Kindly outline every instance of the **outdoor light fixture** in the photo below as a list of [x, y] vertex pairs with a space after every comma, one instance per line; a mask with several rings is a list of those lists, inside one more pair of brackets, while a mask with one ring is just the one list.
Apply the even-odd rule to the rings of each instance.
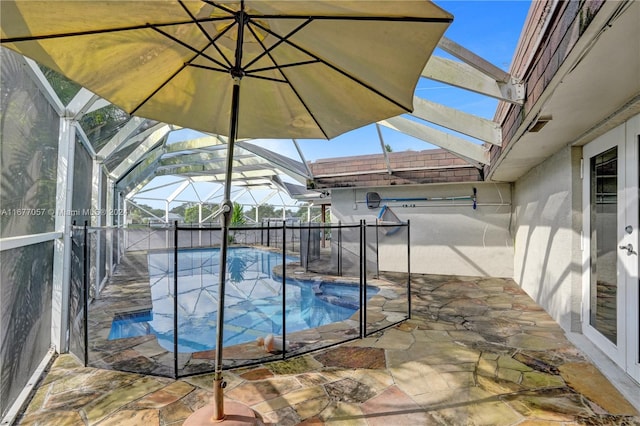
[[552, 120], [552, 116], [548, 115], [546, 116], [538, 116], [529, 128], [527, 132], [539, 132], [548, 122]]

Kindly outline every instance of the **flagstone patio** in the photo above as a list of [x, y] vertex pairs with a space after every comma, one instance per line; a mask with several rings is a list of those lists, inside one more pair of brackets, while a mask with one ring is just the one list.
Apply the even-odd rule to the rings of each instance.
[[[561, 328], [510, 279], [415, 275], [412, 279], [413, 307], [411, 319], [370, 337], [292, 359], [226, 371], [226, 398], [251, 406], [263, 424], [286, 425], [304, 424], [386, 425], [640, 425], [640, 414], [565, 336]], [[194, 376], [179, 380], [84, 367], [71, 355], [61, 355], [55, 360], [19, 421], [20, 425], [179, 425], [195, 410], [208, 403], [212, 396], [212, 374]]]

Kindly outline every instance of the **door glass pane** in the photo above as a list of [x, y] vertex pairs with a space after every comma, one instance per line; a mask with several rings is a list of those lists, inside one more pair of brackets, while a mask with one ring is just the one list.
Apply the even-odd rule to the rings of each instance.
[[591, 272], [590, 291], [590, 325], [596, 329], [615, 344], [617, 339], [617, 202], [617, 146], [607, 151], [591, 158], [590, 173], [591, 196], [590, 201]]

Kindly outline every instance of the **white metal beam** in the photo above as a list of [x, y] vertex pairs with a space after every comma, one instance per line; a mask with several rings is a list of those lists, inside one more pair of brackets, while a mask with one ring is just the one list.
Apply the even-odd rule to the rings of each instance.
[[141, 206], [134, 201], [130, 199], [126, 199], [125, 202], [125, 206], [127, 202], [128, 203], [148, 214], [153, 217], [159, 220], [164, 220], [163, 218], [159, 217], [153, 213], [146, 209]]
[[225, 188], [221, 185], [220, 186], [211, 192], [205, 197], [204, 202], [209, 202], [209, 200], [213, 199], [216, 195], [217, 194]]
[[498, 82], [509, 82], [511, 78], [510, 74], [501, 69], [467, 49], [451, 40], [443, 36], [438, 43], [438, 47], [448, 53], [457, 58]]
[[242, 190], [237, 193], [234, 197], [232, 197], [231, 201], [234, 202], [249, 191], [247, 188], [243, 188]]
[[110, 172], [110, 176], [114, 178], [117, 181], [139, 163], [145, 155], [166, 137], [167, 133], [165, 128], [161, 128], [156, 130], [150, 135], [112, 171]]
[[141, 182], [143, 181], [153, 174], [155, 174], [155, 169], [163, 153], [163, 146], [157, 146], [147, 153], [146, 157], [131, 170], [117, 183], [117, 187], [125, 193], [129, 192]]
[[72, 246], [71, 235], [72, 216], [71, 215], [74, 185], [73, 180], [75, 141], [75, 130], [74, 119], [61, 117], [60, 122], [58, 156], [55, 217], [55, 231], [63, 234], [62, 238], [54, 241], [53, 268], [52, 310], [51, 329], [51, 341], [59, 353], [67, 351], [68, 346], [67, 331], [68, 327], [71, 251]]
[[167, 153], [171, 153], [196, 149], [201, 148], [221, 146], [226, 149], [226, 141], [219, 136], [208, 136], [199, 138], [173, 143], [167, 146]]
[[402, 117], [394, 117], [380, 122], [379, 123], [384, 126], [393, 129], [408, 135], [440, 147], [465, 158], [472, 160], [472, 164], [477, 166], [481, 164], [489, 164], [489, 153], [484, 147], [447, 133], [429, 127]]
[[25, 67], [29, 75], [38, 87], [40, 91], [54, 109], [58, 115], [63, 116], [65, 108], [57, 94], [40, 69], [36, 62], [26, 57], [21, 57], [24, 61]]
[[158, 135], [165, 131], [164, 136], [168, 138], [169, 133], [176, 129], [176, 126], [174, 125], [163, 123], [157, 123], [144, 131], [132, 137], [125, 141], [125, 143], [118, 148], [117, 151], [128, 147], [135, 144], [138, 144], [152, 135], [156, 134], [158, 131]]
[[498, 123], [452, 108], [417, 97], [414, 97], [414, 110], [411, 115], [421, 119], [475, 138], [491, 144], [501, 146], [502, 133], [500, 125]]
[[95, 111], [105, 107], [111, 104], [110, 102], [102, 98], [100, 98], [93, 102], [85, 112], [85, 114], [87, 114]]
[[[104, 209], [102, 193], [103, 183], [103, 175], [102, 162], [94, 159], [92, 163], [93, 165], [92, 172], [91, 206], [93, 213], [90, 218], [90, 225], [96, 227], [101, 227], [105, 225], [103, 222], [103, 209]], [[102, 239], [106, 236], [101, 232], [97, 232], [96, 237], [96, 259], [101, 259], [102, 251]], [[99, 288], [103, 278], [101, 268], [97, 267], [95, 271], [95, 294], [98, 294]], [[113, 212], [105, 211], [105, 215], [111, 215]]]
[[62, 232], [49, 232], [45, 233], [33, 234], [23, 236], [9, 237], [4, 238], [0, 239], [0, 251], [11, 250], [17, 248], [23, 247], [49, 241], [55, 240], [63, 237]]
[[190, 182], [187, 177], [166, 199], [169, 203], [173, 202], [190, 184]]
[[88, 137], [79, 122], [75, 121], [74, 123], [76, 130], [76, 136], [80, 141], [83, 146], [87, 151], [91, 157], [94, 161], [97, 157], [96, 153]]
[[189, 177], [189, 182], [194, 194], [198, 200], [199, 203], [202, 203], [202, 199], [195, 185], [194, 186], [194, 181], [190, 178]]
[[[392, 170], [390, 164], [390, 163], [382, 134], [379, 123], [376, 123], [376, 129], [380, 143], [382, 152], [384, 157], [387, 170], [387, 172], [390, 176], [392, 174]], [[415, 97], [414, 99], [414, 109], [415, 107]]]
[[307, 162], [301, 149], [296, 139], [292, 139], [292, 140], [300, 158], [306, 169], [309, 177], [309, 179], [313, 179], [313, 173]]
[[99, 96], [84, 88], [81, 88], [71, 101], [69, 103], [66, 108], [67, 114], [72, 118], [76, 120], [80, 120], [87, 112], [92, 106], [96, 102], [101, 99]]
[[[106, 256], [107, 258], [106, 265], [108, 269], [108, 274], [112, 275], [114, 266], [115, 266], [114, 261], [113, 240], [114, 236], [112, 233], [108, 232], [106, 236]], [[116, 194], [115, 193], [115, 187], [114, 183], [112, 179], [105, 175], [105, 177], [102, 177], [107, 179], [107, 183], [106, 204], [107, 208], [113, 208], [114, 206]], [[110, 227], [114, 225], [114, 215], [107, 215], [106, 219], [107, 219], [106, 225]]]
[[498, 99], [511, 103], [522, 105], [525, 98], [525, 88], [523, 84], [513, 79], [508, 82], [499, 82], [474, 68], [468, 64], [432, 55], [422, 73], [423, 77], [438, 81], [467, 90]]
[[[305, 175], [302, 170], [303, 165], [301, 165], [300, 169], [292, 167], [293, 166], [285, 161], [281, 161], [277, 156], [271, 157], [263, 157], [260, 152], [256, 150], [249, 144], [243, 144], [241, 140], [237, 146], [255, 154], [257, 156], [267, 162], [276, 166], [281, 171], [297, 181], [304, 184], [310, 177], [309, 175]], [[290, 159], [292, 161], [296, 161], [294, 160]]]
[[[147, 119], [137, 117], [132, 117], [100, 150], [98, 154], [101, 159], [106, 160], [126, 142], [128, 141], [130, 137]], [[139, 140], [143, 140], [147, 135], [142, 136]], [[155, 125], [154, 127], [163, 126], [165, 124]], [[150, 134], [152, 131], [147, 130], [146, 132]]]
[[128, 192], [126, 197], [127, 199], [131, 199], [135, 197], [140, 191], [142, 189], [150, 182], [152, 181], [155, 176], [155, 173], [151, 173], [151, 174], [147, 176], [141, 181], [132, 189]]
[[[204, 163], [200, 164], [183, 165], [169, 166], [164, 166], [158, 165], [156, 171], [158, 175], [178, 175], [207, 174], [213, 176], [224, 175], [225, 170], [220, 164], [212, 163]], [[234, 161], [233, 170], [234, 179], [240, 179], [244, 176], [271, 176], [277, 174], [275, 170], [267, 163], [258, 165], [247, 165]]]
[[143, 190], [139, 191], [140, 194], [148, 192], [155, 191], [159, 189], [168, 187], [173, 186], [180, 182], [181, 180], [182, 179], [178, 179], [177, 181], [160, 184], [146, 188]]
[[258, 203], [257, 207], [264, 204], [276, 194], [279, 191], [275, 190], [271, 192], [266, 196]]
[[[197, 164], [207, 164], [211, 165], [217, 163], [219, 164], [221, 168], [225, 166], [226, 158], [226, 153], [216, 152], [212, 152], [206, 153], [199, 152], [195, 153], [187, 153], [180, 155], [174, 155], [170, 157], [164, 156], [161, 161], [161, 167], [172, 167], [185, 166]], [[238, 155], [234, 155], [234, 164], [246, 164], [251, 163], [256, 165], [267, 164], [266, 160], [259, 158], [252, 154], [242, 154]]]

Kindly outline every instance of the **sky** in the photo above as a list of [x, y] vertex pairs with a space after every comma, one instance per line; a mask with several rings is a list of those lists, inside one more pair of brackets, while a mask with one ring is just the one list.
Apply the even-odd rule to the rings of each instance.
[[[527, 0], [505, 0], [495, 1], [473, 0], [436, 0], [435, 3], [453, 15], [454, 20], [447, 30], [444, 36], [508, 72], [531, 2]], [[325, 158], [381, 153], [380, 139], [375, 125], [369, 125], [342, 135], [329, 141], [323, 140], [297, 140], [306, 161], [314, 161]], [[492, 120], [498, 101], [493, 99], [437, 82], [421, 78], [416, 89], [416, 96]], [[382, 139], [395, 152], [437, 148], [432, 145], [381, 126]], [[294, 144], [291, 140], [271, 140], [257, 139], [251, 142], [301, 161]], [[170, 135], [169, 142], [201, 136], [198, 132], [185, 129]], [[433, 54], [448, 57], [447, 54], [437, 49]]]

